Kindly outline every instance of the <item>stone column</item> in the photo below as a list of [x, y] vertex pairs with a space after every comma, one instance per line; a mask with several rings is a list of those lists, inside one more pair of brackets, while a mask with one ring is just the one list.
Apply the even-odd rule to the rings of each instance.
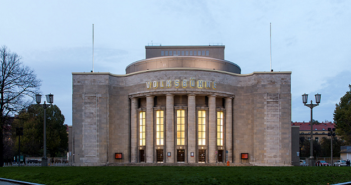
[[137, 127], [138, 129], [137, 120], [138, 116], [137, 115], [138, 102], [138, 98], [132, 98], [131, 101], [131, 163], [135, 163], [139, 160], [137, 160], [138, 156], [138, 139]]
[[226, 135], [226, 151], [228, 151], [227, 159], [231, 164], [232, 162], [232, 152], [233, 148], [232, 143], [232, 108], [232, 99], [231, 97], [227, 97], [225, 100], [226, 120], [226, 127], [225, 125], [226, 131], [225, 129]]
[[216, 163], [216, 157], [217, 145], [216, 138], [217, 140], [216, 123], [216, 98], [214, 95], [210, 95], [208, 98], [209, 114], [209, 131], [208, 129], [209, 135], [209, 142], [207, 146], [208, 146], [209, 150], [209, 163]]
[[154, 161], [154, 139], [153, 141], [154, 134], [153, 130], [154, 130], [153, 118], [154, 114], [153, 115], [154, 100], [154, 96], [147, 96], [146, 99], [146, 144], [146, 163], [153, 163]]
[[174, 163], [175, 156], [174, 149], [174, 95], [170, 94], [167, 94], [166, 97], [166, 131], [166, 152], [171, 152], [171, 157], [164, 156], [166, 157], [166, 163]]
[[[189, 94], [188, 97], [188, 142], [188, 163], [195, 163], [196, 147], [196, 133], [195, 122], [196, 108], [195, 95], [193, 94]], [[191, 157], [190, 153], [192, 152], [194, 153], [194, 157]]]

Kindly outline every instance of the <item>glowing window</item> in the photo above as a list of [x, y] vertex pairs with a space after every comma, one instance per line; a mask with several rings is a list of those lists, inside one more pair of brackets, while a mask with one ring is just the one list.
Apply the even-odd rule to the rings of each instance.
[[164, 111], [156, 111], [156, 145], [163, 145], [164, 143]]
[[223, 112], [217, 112], [217, 146], [223, 146]]
[[177, 110], [177, 145], [185, 145], [185, 110]]
[[139, 132], [140, 136], [139, 141], [140, 139], [140, 146], [145, 146], [145, 112], [143, 111], [142, 110], [139, 114], [139, 123], [140, 127]]
[[200, 110], [199, 112], [198, 110], [198, 145], [206, 145], [206, 112], [204, 110]]

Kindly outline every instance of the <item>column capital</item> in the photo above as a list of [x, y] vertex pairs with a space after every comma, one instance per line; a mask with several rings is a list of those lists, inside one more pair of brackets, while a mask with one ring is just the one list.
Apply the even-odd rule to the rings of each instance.
[[186, 94], [189, 96], [197, 96], [194, 94]]
[[174, 94], [168, 93], [167, 92], [166, 96], [174, 96]]
[[146, 97], [154, 97], [154, 95], [146, 95]]
[[212, 94], [208, 95], [208, 97], [216, 97], [216, 95], [215, 94]]
[[230, 99], [230, 100], [234, 98], [235, 97], [227, 97], [224, 99]]

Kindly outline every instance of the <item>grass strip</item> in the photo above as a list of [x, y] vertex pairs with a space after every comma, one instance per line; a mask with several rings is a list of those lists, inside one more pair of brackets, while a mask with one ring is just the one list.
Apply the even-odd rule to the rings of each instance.
[[246, 184], [314, 184], [324, 184], [322, 185], [351, 181], [351, 167], [219, 167], [205, 166], [201, 167], [183, 166], [151, 166], [146, 167], [138, 166], [116, 166], [114, 167], [8, 167], [0, 168], [0, 177], [49, 185], [64, 184], [156, 184]]

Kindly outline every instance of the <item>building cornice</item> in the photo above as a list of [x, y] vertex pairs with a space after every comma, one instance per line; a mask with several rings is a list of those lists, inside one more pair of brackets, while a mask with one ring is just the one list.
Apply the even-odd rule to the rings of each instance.
[[162, 69], [156, 69], [140, 71], [135, 72], [127, 74], [122, 75], [114, 74], [107, 72], [72, 72], [72, 75], [107, 75], [117, 77], [126, 77], [139, 74], [152, 72], [165, 71], [203, 71], [219, 73], [223, 74], [227, 74], [229, 75], [242, 77], [255, 75], [262, 74], [290, 74], [293, 72], [289, 71], [269, 72], [255, 72], [247, 74], [238, 74], [224, 71], [214, 70], [205, 69], [197, 68], [164, 68]]
[[226, 92], [220, 91], [211, 90], [209, 91], [204, 91], [196, 89], [173, 89], [167, 90], [162, 89], [162, 90], [147, 91], [143, 91], [135, 93], [131, 93], [129, 94], [129, 98], [140, 97], [153, 96], [170, 94], [177, 95], [194, 94], [195, 96], [198, 95], [206, 96], [211, 95], [215, 95], [219, 97], [229, 97], [234, 98], [235, 96], [234, 94]]

